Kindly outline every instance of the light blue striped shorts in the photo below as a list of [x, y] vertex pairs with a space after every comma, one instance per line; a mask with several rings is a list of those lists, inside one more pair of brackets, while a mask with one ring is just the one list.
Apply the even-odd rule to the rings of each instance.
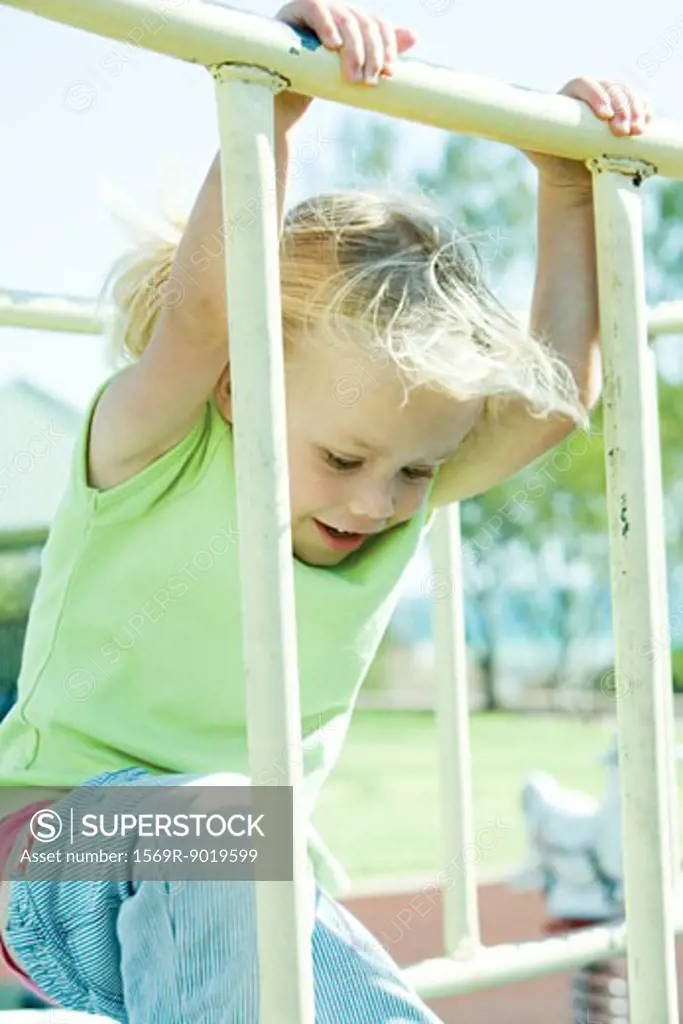
[[[70, 1010], [100, 1014], [126, 1024], [258, 1024], [259, 986], [254, 883], [222, 881], [190, 881], [181, 885], [156, 881], [110, 881], [12, 882], [7, 937], [32, 978], [57, 1005]], [[373, 936], [347, 910], [316, 885], [312, 953], [315, 989], [315, 1024], [438, 1024], [438, 1019], [403, 980], [399, 969]], [[196, 775], [152, 775], [136, 767], [98, 775], [86, 785], [183, 785], [203, 777]]]

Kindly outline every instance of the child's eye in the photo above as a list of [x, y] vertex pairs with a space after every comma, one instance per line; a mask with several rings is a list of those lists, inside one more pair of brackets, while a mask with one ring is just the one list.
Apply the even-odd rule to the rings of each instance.
[[348, 470], [358, 468], [361, 464], [361, 460], [352, 460], [339, 457], [328, 451], [325, 455], [327, 462], [334, 468], [341, 470]]
[[402, 471], [408, 480], [415, 481], [425, 479], [429, 479], [433, 477], [435, 471], [434, 468], [428, 467], [420, 468], [412, 467], [406, 467]]

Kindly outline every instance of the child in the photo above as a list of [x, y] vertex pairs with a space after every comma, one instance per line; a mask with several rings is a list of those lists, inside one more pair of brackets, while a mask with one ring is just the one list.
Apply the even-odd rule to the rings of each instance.
[[[291, 513], [307, 805], [309, 812], [343, 741], [356, 695], [390, 617], [404, 570], [427, 527], [432, 509], [493, 487], [566, 436], [598, 399], [597, 312], [591, 178], [583, 163], [529, 153], [539, 172], [539, 261], [529, 334], [501, 308], [472, 268], [472, 252], [426, 203], [363, 192], [342, 192], [309, 199], [292, 210], [282, 226], [281, 267]], [[221, 227], [220, 169], [215, 158], [179, 244], [143, 252], [114, 275], [115, 335], [135, 360], [96, 394], [76, 449], [69, 487], [53, 525], [31, 614], [16, 705], [0, 729], [0, 781], [4, 786], [177, 785], [249, 772], [242, 662], [231, 390], [222, 252], [212, 255]], [[4, 888], [6, 959], [26, 980], [64, 1007], [147, 1024], [187, 1022], [253, 1024], [258, 1020], [258, 982], [253, 893], [250, 883], [190, 882], [174, 893], [151, 881], [38, 884], [17, 880]], [[435, 1021], [435, 1017], [404, 983], [396, 966], [329, 894], [329, 877], [313, 843], [317, 879], [312, 937], [317, 1022]], [[414, 34], [346, 5], [310, 0], [285, 5], [278, 18], [314, 31], [327, 48], [339, 51], [343, 74], [363, 88], [392, 73], [398, 54], [414, 46]], [[575, 78], [562, 92], [585, 101], [621, 135], [640, 132], [651, 115], [644, 99], [615, 83]], [[305, 97], [283, 93], [275, 101], [280, 213], [293, 130], [309, 103]], [[0, 850], [10, 879], [26, 846], [30, 813], [17, 799], [18, 812], [4, 822]], [[348, 400], [350, 380], [362, 381], [362, 392]], [[279, 768], [272, 775], [252, 782], [274, 784]]]

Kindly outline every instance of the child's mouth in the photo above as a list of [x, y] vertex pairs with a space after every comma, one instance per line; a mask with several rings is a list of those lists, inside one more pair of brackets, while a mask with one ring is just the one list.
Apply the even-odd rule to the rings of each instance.
[[367, 534], [353, 533], [348, 533], [343, 531], [339, 531], [332, 527], [318, 520], [313, 520], [320, 534], [328, 546], [335, 550], [344, 551], [348, 552], [360, 546], [366, 538]]

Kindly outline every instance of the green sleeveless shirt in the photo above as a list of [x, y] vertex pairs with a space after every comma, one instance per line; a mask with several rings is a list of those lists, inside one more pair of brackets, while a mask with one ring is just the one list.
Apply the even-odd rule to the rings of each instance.
[[[210, 400], [203, 416], [182, 442], [134, 477], [103, 493], [87, 485], [87, 441], [91, 415], [104, 386], [93, 399], [75, 448], [70, 479], [44, 551], [41, 575], [30, 613], [16, 704], [0, 726], [0, 785], [75, 786], [104, 771], [139, 765], [154, 773], [248, 772], [235, 480], [232, 430]], [[310, 814], [321, 785], [340, 752], [358, 691], [395, 607], [404, 570], [414, 554], [430, 518], [427, 501], [412, 520], [385, 533], [335, 567], [313, 567], [293, 558], [302, 722], [304, 790]], [[311, 827], [310, 850], [317, 876], [334, 892], [344, 889], [344, 877]], [[274, 784], [282, 767], [274, 766], [272, 778], [251, 779], [254, 784]]]

